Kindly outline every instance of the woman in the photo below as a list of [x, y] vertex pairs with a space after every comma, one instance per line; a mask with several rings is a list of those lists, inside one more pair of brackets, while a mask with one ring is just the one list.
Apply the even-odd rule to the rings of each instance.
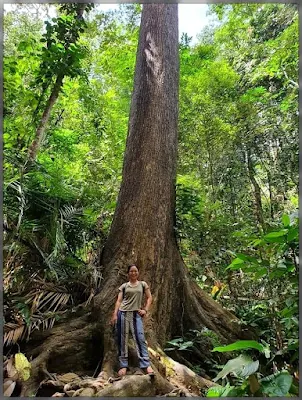
[[[146, 343], [144, 334], [142, 318], [146, 315], [151, 305], [152, 299], [150, 290], [146, 282], [142, 281], [138, 281], [139, 272], [137, 266], [133, 264], [128, 267], [128, 272], [129, 282], [122, 284], [119, 288], [119, 292], [115, 306], [114, 312], [110, 322], [113, 325], [117, 324], [117, 330], [119, 354], [119, 360], [120, 368], [118, 372], [119, 377], [126, 374], [128, 365], [128, 347], [129, 329], [133, 337], [139, 360], [139, 367], [146, 370], [147, 374], [153, 374], [153, 371], [151, 367]], [[147, 301], [145, 306], [142, 308], [143, 294], [145, 293]]]

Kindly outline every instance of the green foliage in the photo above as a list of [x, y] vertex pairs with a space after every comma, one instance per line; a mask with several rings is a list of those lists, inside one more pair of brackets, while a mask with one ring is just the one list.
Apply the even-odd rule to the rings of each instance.
[[[119, 187], [125, 135], [127, 131], [129, 95], [133, 81], [124, 82], [123, 69], [129, 61], [129, 77], [134, 66], [135, 54], [130, 52], [120, 65], [119, 79], [114, 82], [108, 78], [119, 56], [131, 44], [135, 49], [137, 34], [137, 23], [131, 10], [132, 6], [127, 7], [129, 18], [133, 18], [133, 24], [127, 20], [117, 25], [123, 29], [123, 36], [119, 38], [121, 48], [111, 57], [115, 48], [110, 41], [99, 48], [95, 41], [101, 40], [109, 32], [116, 33], [112, 26], [114, 15], [104, 25], [102, 30], [92, 32], [93, 23], [75, 17], [82, 5], [64, 5], [61, 16], [46, 23], [47, 29], [43, 32], [42, 23], [36, 24], [35, 16], [25, 13], [26, 18], [18, 13], [6, 15], [6, 45], [5, 72], [7, 77], [5, 89], [5, 102], [6, 110], [4, 142], [5, 171], [4, 210], [6, 224], [4, 249], [5, 257], [6, 306], [14, 310], [15, 296], [18, 291], [19, 306], [6, 318], [6, 337], [9, 344], [27, 337], [33, 329], [50, 328], [65, 310], [41, 310], [38, 316], [29, 312], [24, 299], [30, 290], [25, 283], [37, 276], [47, 283], [55, 285], [65, 284], [65, 293], [71, 296], [67, 306], [90, 302], [99, 285], [99, 272], [91, 267], [98, 261], [99, 248], [103, 245], [109, 230]], [[33, 112], [44, 103], [40, 97], [47, 84], [51, 85], [57, 73], [64, 73], [65, 77], [62, 95], [54, 106], [47, 136], [36, 163], [29, 172], [23, 173], [23, 164], [34, 130], [32, 119]], [[42, 88], [32, 84], [37, 75], [42, 78]], [[18, 312], [25, 325], [15, 324]], [[95, 55], [88, 63], [86, 49]], [[112, 66], [108, 64], [102, 53], [108, 51], [107, 59], [112, 60]], [[95, 14], [105, 20], [104, 13]], [[100, 76], [97, 71], [100, 67], [104, 70]], [[23, 36], [24, 24], [28, 32]], [[84, 72], [79, 76], [77, 67]], [[120, 102], [119, 95], [122, 94], [124, 101]], [[41, 67], [41, 51], [44, 55]], [[89, 76], [89, 82], [82, 77]]]
[[[241, 5], [216, 5], [211, 7], [221, 21], [213, 31], [215, 38], [209, 38], [206, 33], [200, 35], [200, 43], [192, 47], [188, 38], [183, 38], [180, 45], [181, 76], [180, 83], [179, 159], [178, 176], [186, 181], [177, 180], [177, 212], [176, 227], [182, 254], [192, 274], [204, 288], [211, 290], [210, 280], [226, 279], [222, 268], [231, 261], [231, 252], [243, 253], [249, 246], [249, 241], [264, 231], [268, 233], [276, 228], [276, 222], [282, 214], [293, 212], [297, 206], [295, 202], [298, 176], [297, 120], [292, 116], [297, 115], [297, 21], [297, 11], [294, 5]], [[260, 192], [261, 205], [257, 204], [255, 196], [256, 183]], [[237, 274], [231, 270], [228, 276], [228, 281]], [[235, 277], [232, 285], [235, 291], [241, 288], [235, 284]], [[250, 153], [249, 174], [247, 159]], [[284, 111], [288, 105], [292, 112]], [[232, 236], [240, 230], [240, 235]], [[203, 276], [208, 276], [207, 280], [203, 281]], [[293, 42], [288, 41], [292, 36]], [[260, 69], [263, 74], [260, 78]]]
[[[220, 379], [225, 379], [228, 375], [232, 375], [238, 378], [238, 385], [230, 387], [229, 383], [225, 386], [214, 387], [208, 390], [207, 397], [225, 397], [230, 395], [231, 392], [233, 397], [239, 397], [244, 395], [278, 397], [287, 396], [290, 394], [290, 390], [295, 391], [294, 386], [291, 390], [293, 378], [288, 371], [284, 370], [279, 371], [271, 375], [258, 379], [256, 373], [259, 367], [259, 360], [254, 361], [248, 354], [242, 354], [237, 357], [228, 361], [223, 368], [213, 380], [215, 382]], [[267, 347], [255, 341], [239, 341], [226, 346], [215, 348], [212, 350], [221, 352], [239, 350], [245, 350], [249, 348], [256, 349], [269, 357], [269, 352]]]
[[[292, 386], [292, 376], [286, 371], [280, 371], [280, 372], [261, 379], [259, 379], [260, 387], [256, 393], [257, 397], [291, 397], [297, 394]], [[217, 386], [210, 388], [207, 392], [206, 397], [234, 397], [253, 396], [249, 389], [249, 385], [245, 383], [237, 386], [231, 386], [228, 382], [226, 386]]]
[[263, 393], [265, 396], [274, 397], [282, 397], [288, 395], [289, 392], [292, 384], [293, 379], [291, 375], [286, 371], [280, 371], [280, 373], [271, 375], [260, 380], [261, 385], [261, 389]]
[[185, 340], [181, 337], [182, 338], [176, 338], [172, 340], [167, 342], [167, 344], [174, 346], [163, 349], [166, 351], [177, 350], [181, 351], [182, 350], [186, 350], [192, 348], [193, 344], [193, 341], [183, 341]]
[[79, 42], [80, 34], [84, 32], [87, 25], [82, 14], [86, 10], [90, 10], [93, 5], [71, 4], [67, 4], [59, 7], [61, 13], [58, 17], [52, 18], [52, 22], [46, 20], [46, 31], [40, 40], [44, 45], [41, 50], [40, 57], [41, 61], [39, 69], [36, 74], [35, 85], [42, 88], [35, 114], [38, 112], [48, 89], [54, 87], [55, 81], [58, 77], [67, 77], [74, 78], [81, 75], [85, 76], [81, 64], [81, 60], [87, 55], [87, 48]]
[[219, 347], [215, 347], [212, 351], [224, 352], [240, 350], [246, 349], [250, 349], [250, 348], [259, 350], [259, 351], [264, 353], [267, 358], [268, 358], [270, 353], [269, 352], [268, 348], [262, 344], [258, 343], [257, 341], [249, 340], [243, 340], [235, 342], [229, 345]]
[[238, 388], [236, 388], [228, 383], [227, 385], [223, 387], [221, 386], [214, 386], [210, 388], [207, 392], [206, 397], [216, 397], [214, 398], [221, 397], [237, 397], [239, 393]]

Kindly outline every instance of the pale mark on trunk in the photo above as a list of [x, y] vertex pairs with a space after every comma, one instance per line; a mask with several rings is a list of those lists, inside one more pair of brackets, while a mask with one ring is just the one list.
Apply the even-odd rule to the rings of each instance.
[[150, 32], [148, 32], [146, 36], [146, 48], [144, 51], [146, 58], [147, 65], [151, 71], [152, 73], [156, 78], [158, 83], [161, 84], [163, 83], [163, 76], [164, 74], [159, 52], [154, 40], [151, 36]]

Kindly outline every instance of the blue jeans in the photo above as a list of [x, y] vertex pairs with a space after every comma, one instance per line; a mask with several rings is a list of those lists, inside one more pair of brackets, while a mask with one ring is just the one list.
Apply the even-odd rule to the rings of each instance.
[[119, 360], [120, 368], [128, 368], [128, 347], [129, 331], [131, 332], [135, 345], [137, 353], [139, 360], [139, 368], [146, 368], [150, 366], [150, 362], [146, 343], [144, 333], [142, 318], [137, 311], [118, 311], [117, 328], [117, 337], [119, 353]]

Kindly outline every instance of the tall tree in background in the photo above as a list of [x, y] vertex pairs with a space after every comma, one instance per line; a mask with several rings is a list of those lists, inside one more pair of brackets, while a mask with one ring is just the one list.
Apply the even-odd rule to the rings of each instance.
[[42, 61], [38, 78], [37, 83], [42, 84], [42, 93], [35, 113], [39, 112], [40, 103], [46, 95], [50, 86], [51, 89], [50, 94], [46, 102], [40, 119], [38, 123], [34, 138], [28, 150], [28, 160], [30, 163], [35, 160], [40, 147], [43, 141], [44, 135], [52, 109], [62, 89], [65, 76], [73, 77], [79, 74], [79, 67], [78, 63], [81, 58], [81, 51], [80, 47], [77, 43], [80, 33], [84, 31], [85, 22], [83, 16], [84, 10], [90, 10], [92, 6], [88, 4], [69, 4], [59, 7], [63, 13], [59, 18], [55, 19], [56, 25], [47, 24], [47, 28], [44, 40], [47, 46], [42, 50]]

